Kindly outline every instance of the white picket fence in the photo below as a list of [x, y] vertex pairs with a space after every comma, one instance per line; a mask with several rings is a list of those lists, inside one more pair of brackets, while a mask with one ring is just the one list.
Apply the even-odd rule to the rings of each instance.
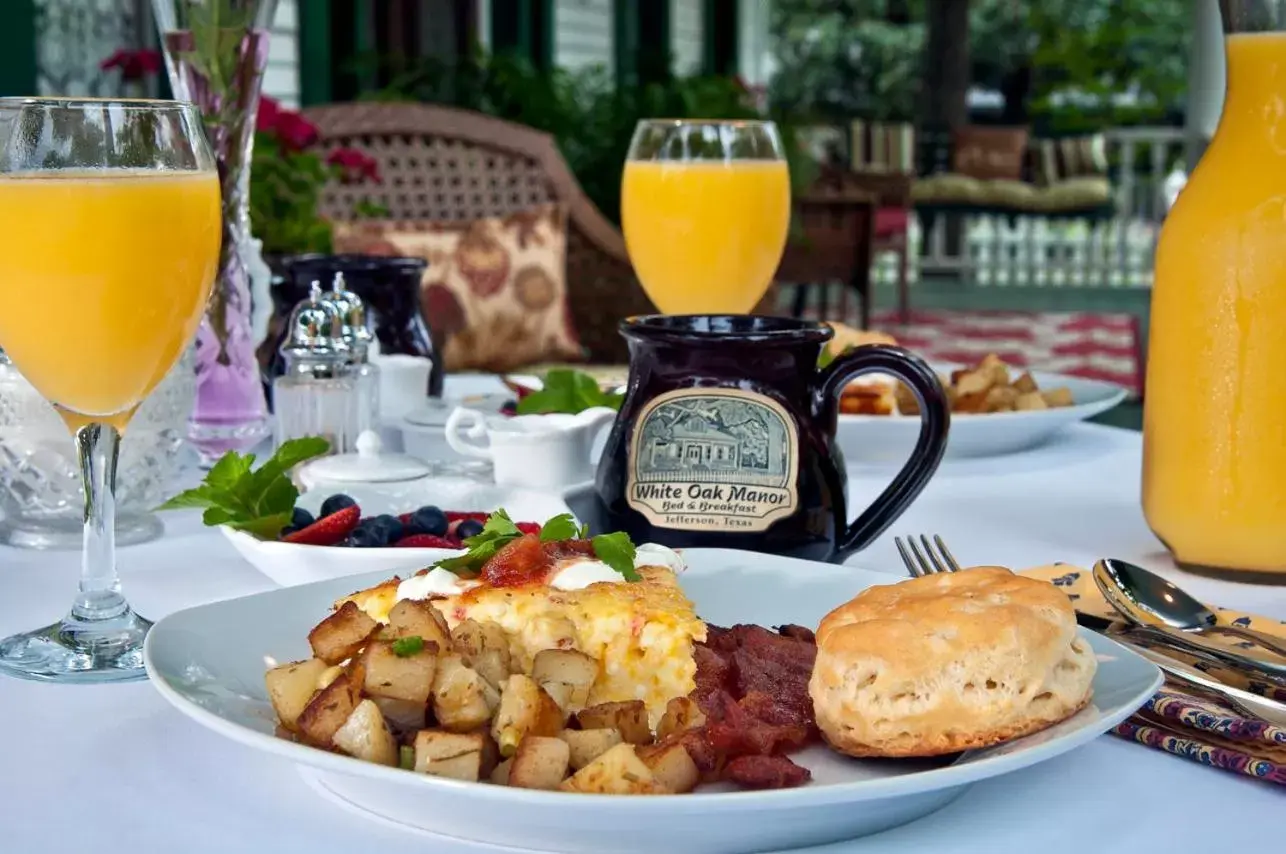
[[[911, 282], [921, 275], [952, 274], [984, 286], [1065, 287], [1151, 287], [1155, 243], [1167, 205], [1163, 188], [1174, 155], [1180, 152], [1186, 138], [1179, 127], [1121, 128], [1106, 133], [1109, 154], [1119, 166], [1114, 188], [1117, 216], [1109, 221], [1061, 220], [1030, 216], [967, 216], [960, 255], [948, 254], [944, 219], [940, 216], [927, 236], [914, 217], [911, 228]], [[875, 281], [896, 282], [897, 268], [894, 256], [882, 256], [876, 260]]]

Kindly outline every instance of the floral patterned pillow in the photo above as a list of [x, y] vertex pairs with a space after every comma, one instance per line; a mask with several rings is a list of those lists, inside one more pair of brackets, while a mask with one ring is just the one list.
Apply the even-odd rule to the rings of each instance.
[[374, 220], [334, 224], [334, 251], [377, 255], [422, 257], [429, 263], [421, 283], [421, 308], [448, 371], [475, 370], [503, 372], [540, 362], [578, 360], [584, 356], [571, 323], [566, 282], [566, 209], [551, 204], [508, 215], [463, 222], [400, 221]]

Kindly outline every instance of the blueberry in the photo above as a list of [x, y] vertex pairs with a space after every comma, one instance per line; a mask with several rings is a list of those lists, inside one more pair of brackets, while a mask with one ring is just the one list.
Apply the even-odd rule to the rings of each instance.
[[418, 509], [412, 514], [406, 527], [405, 534], [427, 534], [437, 536], [444, 536], [448, 528], [448, 521], [444, 512], [436, 506], [425, 506]]
[[391, 543], [401, 539], [404, 534], [404, 527], [401, 522], [397, 517], [387, 514], [383, 514], [372, 518], [368, 520], [370, 524], [380, 530], [386, 541]]
[[320, 516], [324, 517], [340, 511], [349, 507], [356, 505], [356, 501], [348, 495], [342, 494], [334, 494], [327, 498], [323, 503], [320, 509]]
[[292, 512], [292, 518], [289, 526], [295, 530], [302, 529], [312, 524], [315, 520], [311, 513], [304, 509], [299, 507], [295, 507]]
[[280, 531], [279, 538], [284, 538], [302, 529], [301, 528], [292, 524], [286, 526]]
[[359, 548], [368, 548], [381, 547], [387, 544], [382, 532], [378, 527], [358, 525], [344, 542], [344, 546]]
[[512, 400], [504, 402], [500, 408], [500, 414], [508, 416], [513, 416], [517, 414], [517, 402]]
[[459, 522], [456, 531], [457, 537], [463, 540], [481, 534], [483, 530], [483, 523], [470, 519]]

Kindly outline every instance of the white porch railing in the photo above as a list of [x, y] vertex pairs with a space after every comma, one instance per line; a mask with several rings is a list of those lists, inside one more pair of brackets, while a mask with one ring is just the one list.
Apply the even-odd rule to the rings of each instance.
[[[980, 285], [1042, 287], [1150, 287], [1157, 234], [1166, 209], [1164, 186], [1176, 154], [1180, 154], [1186, 138], [1182, 129], [1165, 127], [1115, 129], [1106, 133], [1109, 159], [1116, 167], [1114, 193], [1117, 215], [1112, 219], [1098, 222], [1030, 216], [966, 216], [960, 254], [948, 255], [944, 218], [938, 217], [931, 233], [925, 235], [914, 218], [910, 235], [911, 255], [910, 278], [941, 273], [954, 274]], [[877, 281], [896, 281], [897, 269], [894, 257], [877, 258], [875, 274]]]

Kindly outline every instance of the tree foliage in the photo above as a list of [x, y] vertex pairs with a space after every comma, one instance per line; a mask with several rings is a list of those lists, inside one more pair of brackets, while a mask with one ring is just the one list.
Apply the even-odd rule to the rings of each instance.
[[[972, 0], [969, 21], [973, 84], [1019, 100], [1019, 116], [1061, 123], [1068, 113], [1092, 122], [1155, 121], [1176, 110], [1182, 101], [1190, 36], [1191, 0]], [[788, 104], [815, 118], [862, 116], [879, 119], [910, 119], [916, 116], [924, 67], [934, 59], [924, 55], [926, 0], [775, 0], [772, 25], [779, 67], [770, 93], [775, 103]]]

